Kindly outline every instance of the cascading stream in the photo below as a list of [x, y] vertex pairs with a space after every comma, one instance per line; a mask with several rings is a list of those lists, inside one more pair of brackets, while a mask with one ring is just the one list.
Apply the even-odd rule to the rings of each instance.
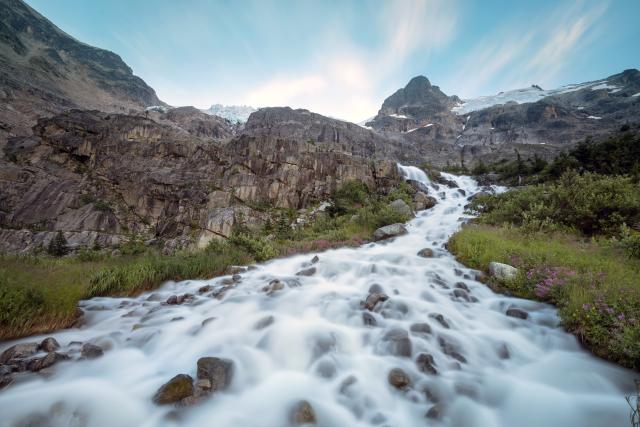
[[[299, 271], [310, 267], [314, 253], [275, 260], [241, 273], [241, 281], [218, 298], [197, 290], [210, 284], [215, 295], [228, 277], [165, 284], [160, 290], [134, 298], [96, 298], [81, 303], [88, 321], [85, 327], [52, 334], [71, 355], [80, 348], [72, 342], [92, 342], [106, 348], [103, 358], [59, 363], [50, 378], [33, 377], [0, 392], [0, 426], [11, 426], [35, 412], [46, 417], [50, 426], [162, 426], [271, 427], [288, 425], [295, 403], [306, 399], [315, 411], [318, 426], [424, 426], [489, 427], [578, 426], [582, 427], [625, 426], [628, 422], [628, 408], [623, 396], [632, 390], [632, 373], [590, 356], [572, 336], [559, 327], [555, 309], [547, 305], [499, 295], [473, 279], [475, 272], [457, 263], [443, 245], [468, 216], [463, 214], [467, 198], [480, 190], [472, 178], [442, 174], [459, 185], [460, 190], [431, 184], [424, 172], [414, 167], [398, 166], [406, 177], [426, 184], [439, 203], [406, 224], [409, 233], [392, 241], [321, 252], [313, 276], [295, 276]], [[233, 377], [230, 387], [197, 405], [175, 412], [173, 406], [158, 407], [150, 400], [159, 387], [179, 372], [195, 377], [196, 361], [203, 356], [223, 357], [234, 361]], [[390, 298], [369, 311], [361, 305], [375, 283]], [[388, 375], [393, 368], [401, 368], [409, 377], [410, 385], [400, 390], [389, 384]], [[196, 294], [195, 300], [179, 305], [163, 304], [171, 294]], [[526, 320], [505, 316], [506, 310], [515, 306], [530, 314]], [[286, 285], [269, 295], [263, 289], [274, 278]], [[435, 255], [427, 259], [416, 254], [426, 247]]]

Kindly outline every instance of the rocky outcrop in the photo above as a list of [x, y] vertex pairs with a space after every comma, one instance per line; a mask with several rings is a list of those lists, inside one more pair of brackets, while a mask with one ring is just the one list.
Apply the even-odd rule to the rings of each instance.
[[332, 191], [344, 182], [358, 180], [378, 189], [391, 188], [400, 179], [394, 162], [366, 158], [293, 139], [275, 139], [267, 135], [243, 136], [213, 144], [180, 128], [143, 117], [78, 110], [72, 110], [49, 119], [41, 119], [35, 127], [33, 136], [11, 138], [4, 151], [6, 156], [1, 169], [0, 194], [4, 209], [0, 213], [0, 250], [31, 250], [46, 246], [57, 230], [62, 231], [72, 247], [93, 246], [116, 246], [135, 237], [142, 241], [164, 240], [169, 251], [195, 245], [203, 247], [212, 239], [228, 237], [240, 221], [249, 226], [259, 226], [266, 218], [266, 214], [252, 207], [259, 205], [299, 209], [327, 199]]
[[78, 41], [65, 33], [21, 0], [7, 0], [0, 3], [0, 123], [5, 136], [26, 135], [39, 117], [52, 115], [70, 108], [95, 108], [105, 111], [126, 113], [131, 110], [140, 111], [149, 105], [163, 105], [154, 92], [143, 80], [133, 74], [131, 68], [125, 64], [119, 56], [109, 51], [93, 47]]
[[516, 278], [518, 274], [518, 269], [509, 265], [497, 262], [489, 262], [489, 271], [491, 276], [499, 280], [503, 281], [507, 281], [512, 280]]

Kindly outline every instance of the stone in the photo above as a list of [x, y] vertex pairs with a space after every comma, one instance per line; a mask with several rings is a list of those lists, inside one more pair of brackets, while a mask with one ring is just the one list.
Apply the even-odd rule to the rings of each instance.
[[318, 256], [316, 254], [311, 260], [310, 262], [313, 264], [317, 263], [320, 260]]
[[197, 362], [197, 379], [208, 379], [211, 383], [211, 392], [221, 391], [227, 388], [231, 383], [233, 372], [233, 362], [227, 359], [223, 359], [216, 357], [202, 357]]
[[465, 290], [466, 292], [470, 292], [470, 290], [467, 285], [463, 282], [457, 282], [454, 286], [455, 288]]
[[424, 210], [432, 208], [437, 204], [437, 199], [431, 196], [429, 196], [423, 192], [418, 192], [414, 195], [414, 199], [413, 199], [416, 210]]
[[376, 241], [384, 240], [403, 235], [409, 233], [403, 223], [397, 223], [378, 228], [374, 233], [373, 240]]
[[456, 346], [446, 340], [442, 337], [439, 337], [438, 340], [440, 346], [444, 354], [448, 355], [453, 358], [463, 363], [467, 363], [466, 359], [458, 350]]
[[256, 324], [254, 328], [257, 330], [260, 330], [266, 328], [274, 323], [275, 319], [273, 315], [270, 315], [263, 318], [259, 321]]
[[311, 276], [315, 274], [317, 270], [316, 267], [309, 267], [311, 268], [304, 269], [300, 271], [299, 271], [294, 275], [299, 276]]
[[521, 309], [517, 308], [510, 308], [506, 311], [506, 315], [512, 317], [524, 320], [528, 318], [528, 313], [525, 311]]
[[434, 319], [439, 323], [445, 328], [449, 329], [450, 327], [448, 323], [442, 314], [434, 313], [433, 313], [428, 316]]
[[403, 200], [401, 199], [397, 199], [390, 203], [390, 207], [397, 213], [407, 217], [413, 217], [414, 213], [410, 206]]
[[508, 281], [512, 280], [516, 278], [518, 274], [518, 269], [509, 265], [497, 262], [489, 262], [489, 271], [491, 276], [499, 280], [504, 281]]
[[390, 352], [393, 355], [403, 357], [411, 357], [412, 351], [412, 344], [407, 331], [403, 329], [399, 328], [393, 328], [386, 332], [383, 337], [383, 341], [388, 344]]
[[458, 289], [454, 289], [453, 293], [454, 297], [462, 299], [468, 302], [470, 299], [468, 294], [466, 290], [460, 289], [456, 288]]
[[429, 248], [423, 248], [425, 249], [421, 249], [417, 254], [419, 256], [425, 258], [431, 258], [435, 256], [435, 253], [433, 249]]
[[384, 293], [374, 293], [369, 295], [368, 295], [363, 305], [367, 310], [372, 311], [375, 309], [377, 304], [381, 302], [387, 301], [390, 297]]
[[269, 296], [280, 290], [284, 289], [284, 283], [277, 279], [273, 279], [275, 280], [270, 281], [268, 285], [264, 287], [263, 286], [263, 291]]
[[405, 389], [411, 385], [411, 380], [407, 373], [403, 370], [399, 368], [393, 368], [388, 375], [388, 381], [394, 388], [399, 389]]
[[4, 364], [13, 359], [19, 359], [31, 356], [39, 351], [39, 343], [33, 342], [29, 343], [21, 343], [10, 347], [6, 350], [0, 355], [0, 364]]
[[420, 353], [416, 359], [416, 363], [418, 367], [422, 372], [434, 375], [436, 375], [437, 371], [434, 365], [435, 365], [434, 359], [432, 355], [425, 353]]
[[96, 345], [89, 343], [85, 343], [81, 349], [81, 357], [85, 359], [95, 359], [99, 357], [103, 356], [104, 352], [102, 348]]
[[384, 293], [384, 290], [380, 284], [374, 283], [369, 288], [368, 292], [369, 294], [380, 293]]
[[46, 338], [41, 342], [39, 346], [42, 351], [48, 352], [52, 352], [58, 350], [60, 347], [60, 345], [55, 338], [51, 337], [47, 337], [49, 338]]
[[203, 327], [212, 322], [217, 319], [215, 318], [217, 317], [211, 317], [204, 319], [201, 323]]
[[362, 315], [363, 322], [365, 326], [372, 326], [372, 327], [377, 325], [377, 322], [375, 318], [371, 313], [367, 312], [363, 312]]
[[430, 334], [432, 330], [430, 325], [427, 323], [415, 323], [410, 326], [410, 330], [412, 333], [419, 334]]
[[193, 380], [191, 376], [184, 374], [179, 374], [160, 387], [153, 397], [152, 399], [155, 404], [162, 405], [176, 403], [194, 394]]
[[14, 379], [14, 377], [10, 374], [3, 374], [5, 375], [0, 375], [0, 390], [1, 390], [6, 387], [13, 383]]
[[442, 416], [442, 405], [440, 404], [435, 404], [429, 409], [425, 415], [426, 417], [427, 418], [436, 420], [441, 418]]
[[317, 421], [316, 415], [314, 410], [310, 403], [306, 400], [302, 400], [297, 402], [292, 410], [291, 415], [291, 419], [294, 425], [315, 425]]
[[213, 286], [211, 285], [206, 285], [204, 286], [203, 286], [198, 289], [198, 293], [201, 294], [211, 291], [213, 288]]
[[29, 364], [29, 370], [36, 372], [48, 368], [61, 361], [69, 360], [71, 358], [67, 355], [62, 353], [54, 352], [49, 352], [46, 356], [39, 358], [33, 359]]

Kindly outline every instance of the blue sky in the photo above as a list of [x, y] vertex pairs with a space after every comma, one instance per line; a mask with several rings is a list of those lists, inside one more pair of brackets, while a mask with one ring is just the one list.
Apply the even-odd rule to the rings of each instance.
[[385, 98], [415, 75], [423, 74], [446, 93], [468, 98], [536, 84], [546, 88], [602, 78], [629, 68], [640, 68], [640, 0], [578, 1], [554, 0], [523, 1], [407, 0], [388, 1], [354, 0], [243, 1], [167, 0], [26, 0], [29, 4], [69, 34], [84, 42], [118, 53], [133, 70], [157, 91], [160, 98], [172, 105], [192, 105], [202, 108], [214, 103], [260, 106], [290, 105], [353, 121], [360, 121], [375, 114]]

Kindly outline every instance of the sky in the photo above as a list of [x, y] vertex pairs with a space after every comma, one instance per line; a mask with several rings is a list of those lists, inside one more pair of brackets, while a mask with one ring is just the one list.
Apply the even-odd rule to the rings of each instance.
[[203, 109], [215, 103], [261, 107], [286, 105], [356, 122], [374, 116], [385, 98], [417, 75], [423, 75], [449, 95], [455, 94], [464, 99], [537, 84], [546, 89], [568, 84], [601, 79], [629, 68], [640, 68], [640, 0], [539, 0], [535, 1], [467, 0], [180, 0], [26, 0], [30, 5], [67, 33], [86, 43], [115, 52], [171, 106], [192, 105]]

